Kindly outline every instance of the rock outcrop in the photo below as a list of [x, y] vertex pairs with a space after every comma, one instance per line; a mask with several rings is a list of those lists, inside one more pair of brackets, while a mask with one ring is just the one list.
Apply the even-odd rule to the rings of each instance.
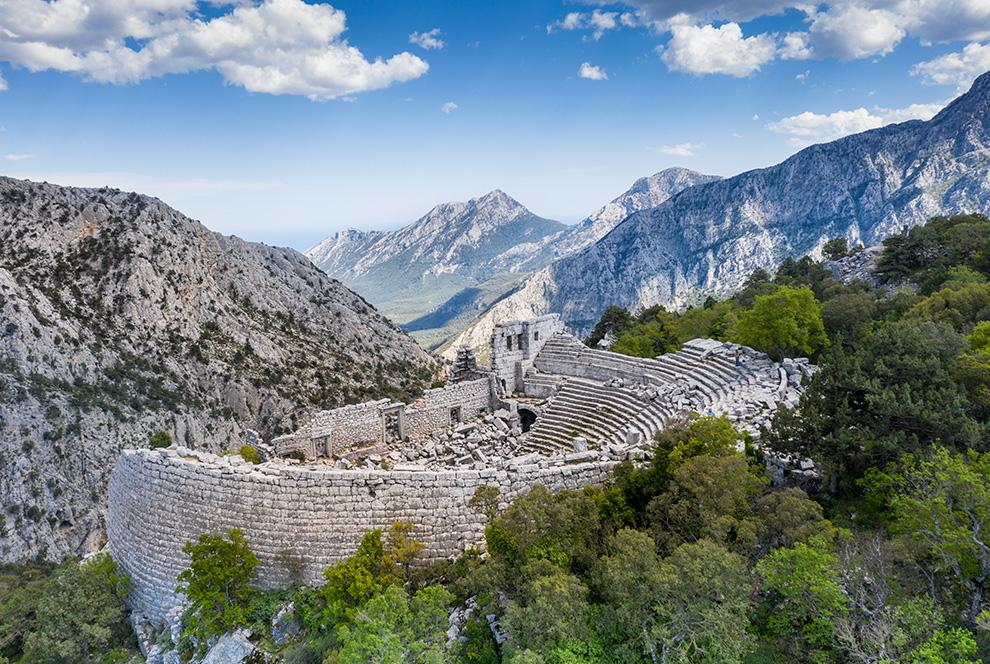
[[151, 433], [164, 430], [178, 441], [215, 450], [241, 444], [248, 428], [268, 436], [295, 428], [302, 403], [336, 405], [373, 397], [401, 398], [418, 393], [429, 380], [435, 364], [414, 342], [361, 298], [318, 270], [302, 254], [216, 234], [153, 198], [107, 189], [79, 189], [0, 178], [0, 500], [0, 560], [12, 561], [85, 552], [102, 544], [107, 476], [121, 448], [146, 445]]

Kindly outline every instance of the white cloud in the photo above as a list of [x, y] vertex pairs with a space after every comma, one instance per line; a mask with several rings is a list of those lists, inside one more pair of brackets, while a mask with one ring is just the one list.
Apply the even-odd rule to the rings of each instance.
[[754, 121], [758, 121], [760, 118], [759, 114], [753, 114], [752, 118], [750, 118]]
[[127, 0], [119, 3], [100, 0], [7, 0], [0, 16], [0, 59], [33, 71], [52, 70], [75, 73], [87, 81], [118, 84], [133, 83], [152, 77], [215, 69], [227, 83], [255, 92], [305, 95], [316, 101], [383, 88], [425, 75], [429, 64], [406, 51], [384, 59], [369, 60], [343, 38], [346, 14], [326, 4], [311, 5], [301, 0], [262, 0], [261, 4], [216, 3], [229, 11], [211, 19], [198, 14], [194, 0]]
[[8, 161], [24, 161], [33, 158], [33, 155], [29, 154], [17, 154], [12, 153], [4, 155], [4, 159]]
[[662, 52], [662, 59], [670, 69], [698, 75], [719, 73], [739, 77], [749, 76], [775, 57], [776, 47], [774, 39], [766, 34], [745, 38], [739, 25], [735, 23], [726, 23], [717, 28], [712, 25], [696, 26], [682, 23], [671, 26], [672, 37]]
[[976, 77], [990, 69], [990, 44], [983, 45], [976, 43], [971, 43], [961, 51], [946, 54], [932, 60], [915, 65], [911, 70], [912, 75], [920, 76], [925, 83], [940, 85], [953, 85], [958, 92], [966, 91]]
[[817, 57], [834, 56], [847, 59], [855, 59], [877, 55], [887, 55], [905, 36], [904, 15], [881, 9], [873, 9], [853, 4], [831, 6], [827, 11], [818, 13], [812, 15], [808, 39], [811, 49]]
[[592, 80], [607, 80], [608, 76], [605, 70], [601, 67], [585, 62], [579, 66], [578, 75], [582, 78]]
[[834, 57], [852, 59], [881, 56], [891, 52], [906, 37], [913, 37], [925, 44], [958, 40], [983, 41], [990, 39], [990, 2], [982, 0], [694, 0], [689, 3], [682, 0], [625, 0], [626, 4], [635, 8], [638, 22], [652, 27], [660, 33], [673, 32], [677, 26], [716, 23], [744, 23], [760, 16], [778, 14], [788, 9], [805, 13], [808, 30], [782, 35], [767, 33], [757, 35], [779, 43], [779, 56], [786, 59], [807, 59], [813, 57]]
[[636, 23], [635, 16], [631, 14], [621, 14], [617, 12], [605, 12], [595, 9], [591, 13], [573, 12], [566, 14], [564, 18], [547, 25], [547, 34], [560, 30], [566, 31], [583, 30], [591, 30], [591, 37], [596, 41], [600, 39], [606, 31], [617, 29], [620, 24], [626, 27], [634, 27]]
[[8, 88], [8, 84], [6, 80], [3, 76], [1, 72], [0, 74], [0, 91], [6, 91]]
[[780, 56], [785, 59], [796, 59], [800, 60], [812, 58], [813, 53], [809, 44], [808, 34], [800, 32], [794, 32], [786, 34], [783, 38], [780, 52]]
[[697, 22], [718, 20], [723, 21], [747, 21], [762, 15], [778, 13], [797, 4], [796, 0], [692, 0], [688, 2], [681, 0], [626, 0], [626, 4], [635, 7], [645, 20], [662, 23], [681, 15], [689, 15], [691, 19]]
[[695, 155], [695, 150], [701, 147], [700, 145], [689, 143], [680, 143], [682, 144], [668, 145], [663, 146], [658, 150], [665, 155], [683, 157], [691, 157]]
[[915, 119], [928, 120], [944, 107], [944, 104], [914, 104], [905, 108], [895, 109], [876, 108], [872, 112], [862, 107], [852, 110], [842, 110], [827, 114], [820, 114], [808, 111], [767, 124], [767, 128], [774, 132], [790, 136], [790, 143], [796, 147], [805, 147], [812, 144], [827, 142], [849, 135], [880, 127], [889, 124]]
[[408, 36], [411, 44], [417, 45], [426, 50], [440, 49], [444, 48], [445, 42], [440, 37], [440, 28], [435, 28], [424, 33], [414, 32]]
[[801, 82], [805, 82], [809, 79], [810, 75], [810, 70], [806, 70], [806, 71], [799, 73], [795, 76], [795, 80]]
[[459, 105], [452, 101], [448, 101], [442, 105], [440, 110], [444, 113], [448, 114], [458, 109]]

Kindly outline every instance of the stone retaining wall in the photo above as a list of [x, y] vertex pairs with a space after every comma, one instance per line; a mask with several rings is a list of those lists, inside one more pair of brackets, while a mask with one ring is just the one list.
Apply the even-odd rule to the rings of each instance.
[[221, 533], [235, 527], [241, 528], [261, 562], [257, 578], [262, 587], [280, 587], [294, 580], [319, 585], [324, 568], [354, 553], [365, 531], [385, 527], [398, 520], [413, 523], [415, 537], [425, 543], [424, 561], [447, 559], [483, 541], [484, 518], [466, 505], [478, 486], [485, 484], [498, 486], [506, 503], [540, 484], [556, 491], [605, 482], [613, 463], [594, 460], [595, 455], [574, 455], [551, 460], [530, 455], [486, 470], [428, 471], [345, 471], [319, 467], [273, 464], [251, 465], [236, 457], [219, 457], [182, 448], [162, 450], [128, 450], [123, 453], [109, 479], [108, 542], [113, 557], [134, 580], [133, 607], [153, 620], [162, 621], [169, 609], [179, 604], [182, 596], [175, 594], [176, 577], [188, 564], [182, 545], [204, 533]]

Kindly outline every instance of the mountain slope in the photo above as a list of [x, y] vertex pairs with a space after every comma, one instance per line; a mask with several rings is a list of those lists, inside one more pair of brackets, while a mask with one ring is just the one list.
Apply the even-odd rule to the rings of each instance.
[[932, 215], [985, 211], [990, 203], [990, 74], [985, 74], [963, 95], [928, 122], [914, 121], [884, 127], [805, 149], [779, 165], [689, 188], [661, 205], [631, 215], [601, 240], [575, 255], [562, 258], [529, 278], [520, 290], [497, 305], [454, 343], [478, 344], [497, 320], [555, 311], [578, 330], [589, 326], [609, 303], [635, 308], [659, 304], [676, 307], [699, 302], [706, 296], [732, 293], [757, 268], [774, 269], [783, 258], [816, 251], [825, 240], [839, 235], [871, 245], [906, 226], [920, 224]]
[[106, 477], [121, 447], [145, 444], [152, 431], [165, 430], [184, 443], [216, 450], [240, 444], [248, 427], [268, 435], [291, 428], [306, 406], [331, 406], [376, 396], [408, 396], [427, 384], [434, 364], [413, 341], [356, 295], [322, 273], [299, 253], [215, 234], [153, 198], [107, 189], [79, 189], [0, 178], [0, 494], [4, 503], [0, 524], [0, 560], [21, 560], [39, 555], [52, 558], [93, 548], [100, 542]]
[[555, 252], [558, 257], [570, 255], [596, 242], [606, 235], [632, 213], [657, 206], [688, 187], [718, 180], [719, 176], [707, 175], [679, 167], [672, 167], [649, 176], [637, 179], [630, 188], [572, 228], [565, 236], [555, 243]]
[[333, 235], [307, 251], [306, 255], [320, 268], [357, 291], [395, 320], [404, 322], [428, 312], [462, 289], [474, 286], [502, 273], [527, 273], [545, 265], [553, 259], [553, 240], [566, 230], [566, 225], [536, 216], [503, 192], [496, 190], [478, 199], [439, 205], [414, 223], [395, 232], [374, 232], [346, 231]]

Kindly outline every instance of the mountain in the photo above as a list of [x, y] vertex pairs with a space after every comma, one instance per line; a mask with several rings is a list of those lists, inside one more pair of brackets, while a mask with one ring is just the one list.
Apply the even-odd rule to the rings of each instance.
[[395, 232], [345, 230], [329, 237], [308, 251], [307, 255], [322, 269], [369, 298], [429, 349], [442, 347], [487, 310], [516, 291], [532, 271], [590, 245], [608, 233], [631, 212], [655, 206], [686, 187], [718, 179], [681, 168], [671, 168], [636, 181], [630, 189], [576, 225], [566, 226], [537, 217], [499, 190], [469, 202], [442, 204], [413, 224]]
[[685, 168], [673, 167], [635, 181], [630, 188], [572, 228], [565, 236], [555, 243], [555, 252], [559, 258], [575, 253], [596, 242], [606, 235], [629, 215], [635, 212], [657, 206], [688, 187], [718, 180], [718, 176], [706, 175]]
[[0, 178], [0, 497], [0, 561], [51, 558], [92, 550], [101, 544], [106, 479], [121, 448], [146, 444], [153, 432], [166, 431], [182, 443], [217, 451], [241, 444], [252, 428], [267, 436], [294, 428], [305, 407], [327, 407], [379, 396], [409, 397], [429, 383], [435, 364], [407, 335], [375, 311], [367, 302], [316, 268], [300, 253], [215, 234], [154, 198], [107, 189], [79, 189]]
[[496, 305], [454, 342], [475, 345], [486, 340], [494, 321], [555, 311], [579, 331], [591, 325], [608, 304], [617, 304], [635, 309], [656, 304], [679, 307], [700, 302], [708, 295], [721, 296], [736, 291], [755, 268], [774, 269], [784, 258], [816, 252], [824, 241], [837, 235], [869, 246], [906, 227], [920, 224], [933, 215], [986, 211], [990, 202], [990, 74], [983, 74], [966, 93], [929, 121], [912, 121], [876, 129], [804, 149], [778, 165], [691, 187], [656, 207], [633, 213], [596, 243], [575, 254], [561, 258], [530, 277], [519, 290]]
[[347, 230], [329, 237], [307, 251], [306, 255], [327, 274], [340, 280], [361, 294], [395, 320], [403, 323], [429, 312], [463, 289], [476, 286], [500, 274], [525, 274], [549, 263], [553, 257], [553, 240], [568, 228], [563, 224], [536, 216], [502, 191], [496, 190], [476, 199], [438, 205], [417, 221], [395, 232]]

